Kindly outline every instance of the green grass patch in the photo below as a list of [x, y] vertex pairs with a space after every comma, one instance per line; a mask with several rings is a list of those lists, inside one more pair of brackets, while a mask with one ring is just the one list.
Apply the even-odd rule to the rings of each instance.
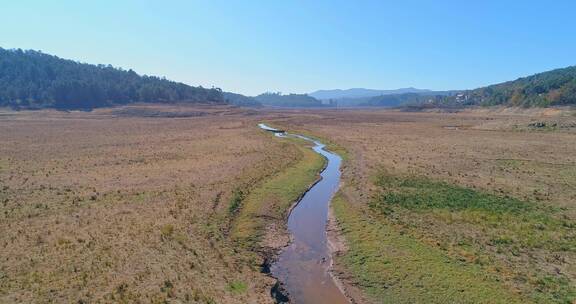
[[535, 299], [535, 302], [540, 303], [555, 302], [559, 303], [572, 304], [576, 297], [576, 290], [569, 280], [563, 277], [545, 276], [538, 279], [536, 283], [536, 287], [533, 295]]
[[228, 290], [236, 294], [241, 294], [246, 292], [248, 288], [247, 284], [241, 281], [232, 281], [228, 286]]
[[348, 250], [345, 255], [336, 257], [336, 262], [346, 267], [359, 287], [378, 303], [525, 303], [524, 299], [504, 288], [495, 277], [485, 272], [477, 265], [464, 263], [450, 258], [441, 250], [421, 242], [403, 233], [387, 221], [372, 217], [361, 209], [348, 203], [340, 194], [332, 200], [332, 208], [348, 245]]
[[522, 248], [543, 249], [554, 251], [571, 251], [576, 252], [576, 241], [575, 222], [557, 215], [559, 210], [534, 203], [488, 193], [422, 177], [406, 176], [394, 176], [384, 173], [377, 178], [376, 184], [381, 187], [381, 192], [371, 203], [372, 209], [388, 215], [396, 211], [406, 209], [412, 212], [418, 212], [450, 224], [459, 223], [465, 223], [477, 226], [490, 241], [487, 245], [502, 246], [507, 247], [518, 246]]
[[282, 138], [281, 140], [289, 141], [293, 144], [297, 145], [300, 155], [299, 160], [292, 166], [284, 170], [273, 176], [254, 189], [251, 190], [242, 201], [241, 206], [234, 221], [231, 233], [232, 238], [249, 246], [255, 246], [265, 232], [266, 224], [272, 221], [283, 221], [287, 212], [292, 205], [317, 179], [320, 172], [325, 165], [326, 161], [324, 157], [311, 150], [308, 142], [300, 139]]
[[534, 208], [533, 204], [508, 197], [502, 197], [450, 184], [440, 181], [434, 181], [426, 178], [410, 176], [406, 177], [397, 177], [386, 174], [382, 174], [378, 179], [376, 184], [384, 190], [374, 202], [374, 207], [381, 208], [387, 205], [397, 205], [411, 210], [418, 209], [446, 209], [451, 211], [466, 210], [476, 210], [494, 213], [514, 213], [516, 214], [528, 211]]
[[230, 200], [230, 204], [229, 205], [228, 210], [230, 214], [234, 214], [238, 211], [241, 206], [242, 202], [245, 197], [245, 192], [240, 189], [235, 189]]
[[[543, 259], [553, 256], [560, 260], [572, 256], [576, 253], [576, 222], [563, 215], [560, 208], [555, 208], [537, 203], [489, 193], [423, 177], [413, 176], [394, 176], [384, 172], [376, 178], [376, 183], [380, 188], [380, 192], [371, 202], [370, 206], [375, 215], [401, 229], [415, 239], [432, 236], [447, 256], [472, 264], [479, 264], [486, 269], [499, 269], [503, 266], [507, 268], [505, 272], [530, 279], [509, 281], [508, 285], [515, 285], [521, 289], [522, 293], [538, 303], [572, 303], [576, 289], [565, 275], [551, 273], [547, 267], [539, 269], [535, 265]], [[532, 266], [514, 265], [519, 257], [532, 262]], [[438, 230], [430, 230], [430, 223], [437, 224]], [[543, 277], [553, 277], [553, 280], [537, 279]]]

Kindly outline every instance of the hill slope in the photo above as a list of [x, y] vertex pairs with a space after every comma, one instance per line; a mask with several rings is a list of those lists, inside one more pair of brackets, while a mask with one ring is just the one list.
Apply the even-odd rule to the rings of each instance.
[[427, 91], [419, 93], [385, 94], [371, 97], [345, 98], [333, 100], [331, 101], [339, 107], [394, 107], [412, 104], [417, 104], [427, 102], [431, 100], [443, 100], [456, 93], [453, 91]]
[[383, 95], [401, 94], [408, 93], [426, 93], [431, 91], [429, 90], [420, 89], [412, 88], [404, 88], [392, 90], [382, 90], [359, 88], [344, 89], [324, 90], [318, 90], [309, 94], [308, 95], [318, 99], [339, 99], [360, 98], [371, 97]]
[[279, 93], [265, 93], [254, 97], [254, 99], [264, 105], [280, 107], [322, 107], [323, 105], [321, 101], [311, 96], [304, 94], [293, 94], [283, 95]]
[[251, 107], [255, 107], [262, 106], [262, 104], [253, 97], [246, 96], [241, 94], [229, 92], [223, 92], [224, 100], [225, 98], [226, 102], [237, 106]]
[[187, 85], [152, 76], [141, 76], [131, 70], [127, 71], [107, 65], [98, 65], [86, 64], [64, 59], [37, 51], [27, 50], [7, 50], [0, 48], [0, 106], [8, 106], [16, 108], [39, 108], [84, 109], [137, 102], [165, 102], [220, 103], [225, 102], [222, 93], [219, 89], [207, 89], [200, 87], [192, 87]]
[[474, 105], [495, 105], [518, 106], [528, 106], [572, 105], [576, 104], [576, 65], [571, 67], [563, 68], [541, 73], [511, 81], [463, 92], [459, 95], [453, 97], [448, 101]]

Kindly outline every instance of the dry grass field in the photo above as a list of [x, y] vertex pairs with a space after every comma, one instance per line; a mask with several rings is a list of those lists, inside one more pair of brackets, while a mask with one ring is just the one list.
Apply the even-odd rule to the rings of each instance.
[[298, 196], [315, 180], [324, 161], [297, 140], [278, 139], [256, 127], [261, 121], [320, 139], [345, 158], [342, 186], [333, 203], [333, 212], [345, 249], [337, 253], [335, 271], [357, 302], [430, 303], [571, 303], [576, 297], [576, 116], [570, 112], [551, 110], [470, 110], [459, 113], [413, 113], [379, 110], [246, 110], [229, 107], [192, 107], [140, 105], [83, 112], [0, 112], [0, 303], [270, 303], [273, 279], [261, 272], [267, 255], [288, 241], [283, 227], [288, 210]]
[[367, 302], [413, 303], [417, 302], [500, 303], [572, 303], [576, 298], [576, 179], [576, 117], [572, 111], [534, 110], [529, 111], [492, 109], [488, 110], [469, 110], [459, 113], [413, 113], [381, 110], [299, 111], [276, 113], [275, 124], [288, 129], [317, 136], [346, 152], [343, 186], [332, 206], [348, 249], [338, 257], [336, 271], [352, 291], [368, 294]]
[[[239, 202], [236, 196], [239, 190], [247, 195], [267, 178], [297, 163], [303, 156], [299, 144], [278, 140], [257, 128], [259, 118], [253, 112], [226, 107], [182, 107], [132, 106], [128, 107], [69, 113], [50, 111], [0, 113], [0, 253], [0, 303], [166, 303], [244, 303], [271, 303], [270, 289], [275, 280], [261, 273], [262, 257], [251, 248], [240, 247], [230, 236]], [[285, 220], [281, 211], [274, 211], [279, 215], [275, 225]]]

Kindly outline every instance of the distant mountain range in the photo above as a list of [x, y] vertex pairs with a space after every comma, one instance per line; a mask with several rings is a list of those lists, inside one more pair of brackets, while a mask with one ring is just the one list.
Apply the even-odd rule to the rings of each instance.
[[344, 90], [337, 89], [333, 90], [321, 90], [308, 94], [324, 101], [325, 105], [336, 107], [396, 107], [408, 104], [418, 104], [422, 102], [427, 101], [431, 98], [434, 100], [440, 100], [454, 94], [459, 91], [435, 91], [424, 89], [408, 88], [404, 88], [392, 90], [379, 90], [371, 89], [355, 88]]
[[576, 66], [549, 71], [511, 81], [471, 90], [445, 91], [435, 91], [413, 88], [405, 88], [393, 90], [382, 90], [361, 88], [325, 90], [320, 90], [307, 94], [294, 94], [266, 93], [252, 97], [212, 88], [193, 87], [188, 85], [153, 76], [140, 75], [131, 70], [125, 70], [107, 65], [96, 65], [81, 63], [30, 50], [8, 50], [0, 48], [0, 107], [11, 107], [17, 109], [57, 108], [62, 109], [88, 109], [139, 102], [166, 103], [184, 102], [189, 103], [227, 103], [245, 107], [263, 106], [308, 108], [325, 107], [393, 107], [407, 105], [445, 106], [492, 105], [539, 107], [562, 105], [576, 105]]
[[338, 99], [342, 99], [361, 98], [378, 96], [385, 95], [392, 95], [410, 93], [416, 93], [420, 94], [427, 93], [431, 93], [431, 90], [412, 88], [405, 88], [389, 90], [370, 89], [362, 88], [353, 88], [349, 89], [342, 89], [322, 90], [318, 90], [308, 94], [308, 95], [321, 100]]
[[540, 73], [510, 81], [470, 90], [436, 91], [408, 88], [393, 90], [376, 90], [359, 88], [344, 90], [321, 90], [308, 94], [320, 100], [332, 100], [332, 106], [345, 107], [371, 106], [376, 107], [393, 107], [407, 105], [447, 106], [491, 106], [498, 105], [520, 107], [541, 107], [567, 105], [576, 105], [576, 66], [562, 68]]
[[456, 94], [459, 91], [428, 91], [430, 92], [412, 93], [392, 94], [375, 96], [371, 97], [338, 99], [334, 103], [339, 107], [396, 107], [408, 105], [416, 105], [433, 101], [445, 100]]

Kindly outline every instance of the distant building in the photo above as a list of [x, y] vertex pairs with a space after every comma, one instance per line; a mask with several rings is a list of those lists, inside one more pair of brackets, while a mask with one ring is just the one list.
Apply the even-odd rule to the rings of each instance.
[[461, 103], [467, 101], [469, 97], [468, 95], [461, 93], [460, 93], [456, 95], [456, 102]]

